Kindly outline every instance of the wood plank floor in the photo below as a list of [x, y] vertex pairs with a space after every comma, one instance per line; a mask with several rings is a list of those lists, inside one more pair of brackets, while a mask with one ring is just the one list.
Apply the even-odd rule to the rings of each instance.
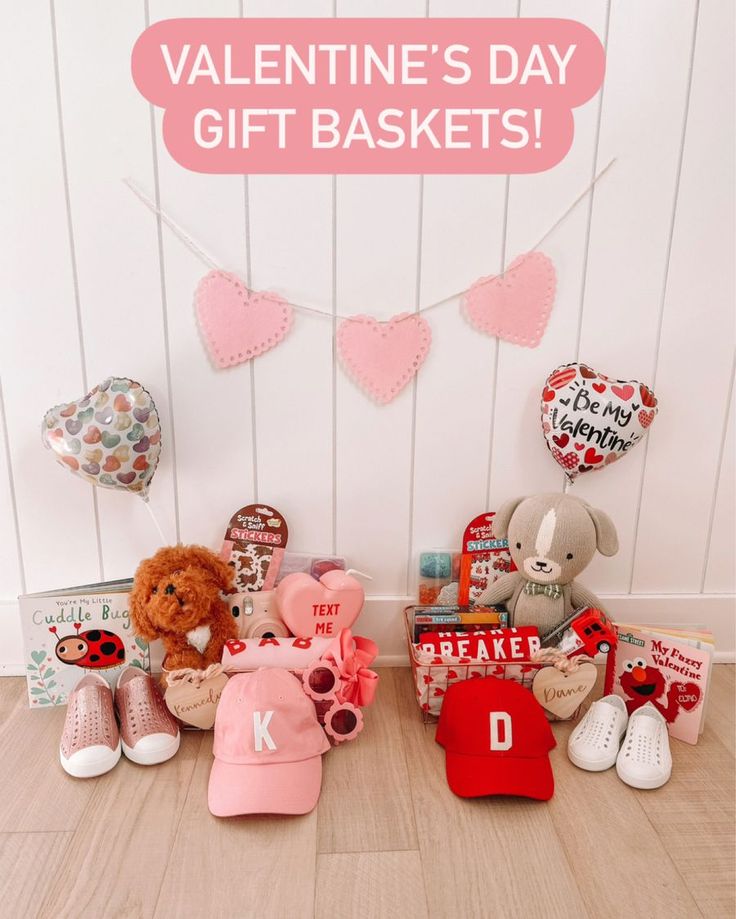
[[358, 741], [326, 755], [322, 797], [316, 811], [303, 818], [259, 817], [221, 821], [209, 815], [205, 797], [213, 747], [211, 734], [185, 733], [179, 754], [167, 764], [145, 769], [123, 759], [110, 774], [87, 782], [68, 778], [57, 763], [57, 747], [65, 710], [29, 712], [22, 679], [0, 679], [0, 915], [9, 919], [106, 919], [112, 917], [267, 919], [341, 919], [381, 917], [460, 919], [472, 917], [733, 917], [736, 912], [734, 826], [734, 666], [715, 667], [706, 730], [697, 747], [673, 742], [674, 775], [666, 787], [650, 793], [623, 786], [613, 770], [594, 776], [571, 766], [564, 751], [571, 725], [554, 725], [559, 747], [552, 754], [557, 793], [549, 803], [512, 799], [461, 800], [451, 794], [444, 779], [443, 752], [434, 742], [434, 726], [423, 726], [415, 704], [409, 670], [382, 670], [379, 695]]

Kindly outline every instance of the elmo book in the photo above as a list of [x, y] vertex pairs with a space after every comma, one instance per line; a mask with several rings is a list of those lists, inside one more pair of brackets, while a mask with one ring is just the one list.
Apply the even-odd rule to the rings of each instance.
[[604, 694], [615, 694], [624, 699], [629, 715], [649, 701], [663, 715], [668, 725], [670, 736], [695, 745], [704, 726], [704, 712], [713, 654], [713, 640], [710, 632], [665, 626], [632, 626], [619, 624], [616, 628], [618, 639], [617, 646], [608, 654]]
[[29, 705], [33, 710], [66, 703], [68, 695], [86, 672], [98, 672], [113, 687], [122, 668], [128, 663], [150, 671], [149, 644], [133, 634], [130, 622], [128, 600], [132, 582], [128, 579], [21, 596], [19, 600], [24, 646]]

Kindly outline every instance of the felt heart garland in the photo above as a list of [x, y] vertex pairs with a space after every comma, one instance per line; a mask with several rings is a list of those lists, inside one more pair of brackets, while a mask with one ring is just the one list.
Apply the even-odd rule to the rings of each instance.
[[269, 350], [282, 341], [291, 327], [293, 315], [292, 307], [277, 295], [249, 290], [235, 274], [213, 269], [200, 281], [195, 294], [195, 307], [201, 331], [211, 358], [218, 367], [223, 368], [247, 361]]
[[462, 300], [462, 310], [469, 322], [479, 331], [519, 345], [533, 348], [538, 345], [546, 329], [554, 300], [556, 285], [556, 276], [553, 262], [541, 252], [530, 252], [518, 257], [503, 274], [480, 279], [469, 288]]
[[405, 313], [394, 317], [387, 322], [379, 322], [370, 316], [357, 316], [344, 320], [339, 326], [337, 332], [337, 345], [338, 353], [347, 372], [361, 388], [379, 404], [385, 404], [393, 400], [417, 373], [429, 350], [431, 339], [431, 330], [428, 323], [420, 315]]
[[[226, 368], [255, 358], [279, 344], [290, 330], [293, 319], [293, 307], [276, 294], [252, 291], [234, 274], [213, 268], [198, 284], [195, 296], [195, 310], [205, 346], [216, 368]], [[367, 315], [348, 316], [339, 323], [336, 338], [337, 353], [346, 372], [367, 395], [382, 405], [392, 401], [416, 375], [429, 351], [432, 337], [429, 325], [419, 312], [399, 314], [384, 322]], [[461, 308], [468, 321], [479, 331], [528, 347], [536, 347], [544, 334], [554, 300], [556, 280], [554, 266], [547, 256], [539, 252], [531, 252], [517, 258], [504, 274], [480, 279], [462, 294]], [[324, 311], [303, 307], [319, 314]]]

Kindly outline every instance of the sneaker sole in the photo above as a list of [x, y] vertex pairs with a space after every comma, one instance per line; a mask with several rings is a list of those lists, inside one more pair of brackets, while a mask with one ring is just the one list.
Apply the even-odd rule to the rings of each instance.
[[68, 760], [64, 757], [60, 749], [59, 756], [61, 765], [65, 772], [71, 776], [77, 778], [90, 778], [102, 775], [112, 770], [119, 760], [121, 755], [121, 742], [119, 741], [115, 750], [109, 750], [109, 756], [105, 756], [92, 761], [74, 761], [75, 753]]
[[136, 751], [135, 747], [130, 747], [121, 741], [124, 755], [133, 762], [139, 765], [154, 765], [162, 763], [168, 760], [174, 756], [178, 750], [180, 745], [180, 734], [177, 734], [167, 746], [155, 751]]
[[659, 788], [668, 782], [671, 776], [671, 767], [664, 776], [656, 779], [641, 779], [631, 775], [627, 775], [625, 769], [621, 768], [617, 762], [616, 770], [619, 777], [623, 782], [631, 787], [643, 790], [651, 790]]
[[586, 771], [595, 772], [600, 772], [608, 770], [615, 765], [618, 754], [618, 748], [616, 751], [616, 756], [609, 762], [597, 763], [593, 763], [584, 760], [575, 755], [568, 747], [568, 757], [575, 766]]

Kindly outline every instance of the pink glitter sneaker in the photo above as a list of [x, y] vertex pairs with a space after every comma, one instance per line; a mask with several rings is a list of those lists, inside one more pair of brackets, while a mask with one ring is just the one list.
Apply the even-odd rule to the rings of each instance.
[[113, 707], [112, 693], [106, 681], [99, 674], [89, 673], [82, 678], [69, 696], [66, 717], [60, 745], [60, 762], [66, 773], [77, 778], [87, 778], [101, 775], [109, 771], [117, 764], [121, 754], [121, 743]]
[[128, 759], [140, 765], [152, 765], [164, 762], [174, 756], [179, 747], [180, 737], [178, 726], [168, 709], [157, 685], [148, 674], [138, 667], [128, 666], [120, 673], [115, 690], [115, 705], [119, 718], [123, 752]]

